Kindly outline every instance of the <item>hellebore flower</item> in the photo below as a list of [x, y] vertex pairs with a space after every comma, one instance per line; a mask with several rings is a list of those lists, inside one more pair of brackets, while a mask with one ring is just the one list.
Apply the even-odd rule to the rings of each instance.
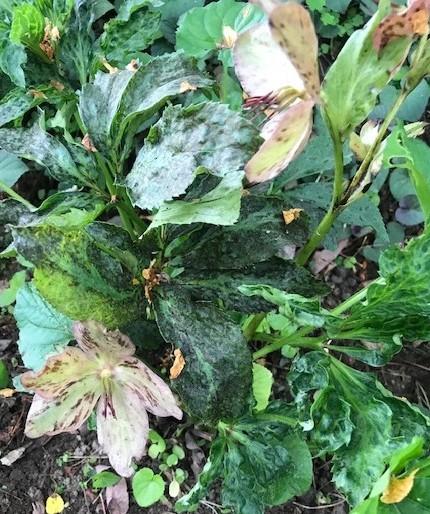
[[90, 415], [97, 404], [97, 427], [98, 441], [108, 456], [111, 464], [117, 473], [123, 476], [131, 476], [134, 472], [132, 460], [141, 458], [144, 453], [149, 429], [147, 411], [159, 416], [173, 416], [178, 419], [182, 419], [182, 414], [171, 391], [162, 379], [134, 356], [135, 348], [130, 339], [118, 331], [107, 331], [101, 324], [90, 321], [85, 323], [75, 322], [73, 329], [78, 347], [67, 347], [62, 353], [49, 358], [42, 370], [36, 373], [27, 371], [21, 378], [25, 387], [35, 392], [34, 398], [27, 419], [25, 432], [28, 437], [35, 438], [45, 434], [51, 435], [77, 430]]
[[249, 97], [246, 102], [247, 106], [264, 105], [274, 109], [275, 113], [263, 127], [261, 134], [265, 141], [245, 167], [247, 177], [250, 182], [261, 182], [274, 178], [302, 151], [308, 140], [311, 133], [313, 108], [319, 102], [320, 84], [318, 65], [318, 41], [310, 15], [302, 5], [291, 2], [284, 5], [265, 0], [259, 2], [268, 15], [268, 21], [259, 24], [240, 34], [233, 49], [233, 57], [236, 74], [244, 90]]

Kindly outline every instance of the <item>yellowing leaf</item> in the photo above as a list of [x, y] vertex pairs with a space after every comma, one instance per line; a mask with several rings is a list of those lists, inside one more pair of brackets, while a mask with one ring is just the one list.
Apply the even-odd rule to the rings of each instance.
[[175, 359], [173, 364], [170, 370], [170, 378], [172, 379], [176, 379], [181, 373], [186, 363], [184, 358], [180, 349], [175, 349], [174, 353]]
[[62, 513], [65, 507], [64, 501], [60, 495], [56, 493], [53, 494], [47, 498], [46, 503], [46, 514], [58, 514]]
[[394, 504], [399, 503], [405, 499], [411, 491], [414, 484], [414, 478], [419, 469], [416, 469], [406, 477], [402, 478], [391, 477], [389, 484], [387, 488], [383, 493], [380, 499], [381, 502], [387, 504]]
[[293, 208], [282, 212], [284, 221], [286, 225], [287, 225], [298, 219], [300, 217], [300, 213], [304, 210], [300, 208]]

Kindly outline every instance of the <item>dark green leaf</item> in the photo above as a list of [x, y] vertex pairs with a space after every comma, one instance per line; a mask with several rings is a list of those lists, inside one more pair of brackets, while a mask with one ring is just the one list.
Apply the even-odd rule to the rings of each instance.
[[0, 359], [0, 389], [2, 389], [6, 388], [9, 384], [10, 379], [8, 370], [6, 365], [4, 361]]
[[153, 128], [143, 147], [140, 151], [126, 182], [131, 192], [133, 201], [142, 209], [152, 209], [160, 206], [163, 202], [183, 194], [194, 179], [196, 168], [204, 167], [217, 176], [237, 176], [236, 172], [243, 169], [245, 164], [258, 148], [260, 141], [257, 130], [246, 120], [222, 104], [209, 102], [188, 107], [173, 106], [166, 108], [161, 119]]
[[166, 341], [181, 349], [186, 363], [182, 373], [172, 383], [173, 388], [178, 392], [188, 411], [194, 417], [200, 419], [209, 424], [214, 424], [221, 419], [234, 419], [247, 410], [251, 395], [252, 368], [251, 355], [239, 326], [230, 321], [224, 313], [211, 305], [193, 302], [180, 287], [165, 286], [155, 300], [155, 307], [159, 328]]

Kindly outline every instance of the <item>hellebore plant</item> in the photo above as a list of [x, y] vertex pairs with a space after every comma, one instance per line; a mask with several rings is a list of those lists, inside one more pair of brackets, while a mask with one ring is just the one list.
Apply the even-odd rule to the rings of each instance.
[[178, 419], [182, 419], [182, 414], [169, 388], [160, 377], [134, 356], [135, 348], [130, 339], [118, 331], [108, 331], [101, 325], [92, 321], [84, 323], [75, 322], [73, 332], [79, 347], [67, 347], [63, 352], [48, 359], [43, 369], [39, 373], [27, 372], [22, 377], [22, 383], [35, 393], [28, 416], [25, 431], [28, 437], [35, 438], [45, 434], [52, 435], [76, 430], [83, 424], [97, 405], [97, 432], [99, 442], [108, 456], [113, 468], [122, 476], [131, 476], [134, 471], [132, 460], [141, 458], [144, 453], [149, 430], [147, 410], [157, 416], [172, 416]]

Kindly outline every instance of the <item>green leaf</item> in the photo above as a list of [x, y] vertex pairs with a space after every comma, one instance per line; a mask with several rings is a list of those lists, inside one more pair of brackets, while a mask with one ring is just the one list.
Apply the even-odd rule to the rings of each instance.
[[159, 501], [163, 496], [165, 488], [165, 483], [161, 475], [154, 475], [154, 472], [149, 468], [141, 468], [133, 477], [132, 482], [133, 496], [140, 507], [148, 507]]
[[124, 93], [121, 108], [115, 128], [117, 135], [116, 142], [120, 141], [127, 126], [133, 122], [132, 131], [136, 132], [140, 124], [151, 116], [165, 104], [168, 99], [181, 93], [184, 89], [184, 85], [189, 84], [196, 87], [208, 87], [212, 82], [203, 73], [199, 71], [193, 61], [181, 53], [172, 53], [155, 58], [147, 64], [143, 65], [135, 73]]
[[[173, 106], [166, 108], [160, 121], [153, 127], [126, 180], [126, 184], [131, 192], [132, 200], [142, 209], [158, 208], [163, 202], [183, 194], [192, 182], [198, 167], [204, 167], [216, 176], [223, 177], [227, 175], [233, 176], [237, 171], [242, 170], [245, 164], [258, 148], [260, 141], [257, 130], [246, 120], [222, 104], [209, 102], [188, 107]], [[235, 187], [229, 184], [228, 189]], [[229, 130], [224, 130], [227, 125]]]
[[250, 400], [252, 373], [251, 355], [239, 326], [232, 322], [224, 313], [213, 306], [202, 303], [196, 305], [180, 287], [165, 286], [154, 300], [157, 320], [161, 332], [166, 341], [181, 349], [186, 364], [180, 375], [172, 382], [172, 386], [178, 393], [191, 416], [213, 425], [221, 419], [232, 419], [239, 416], [246, 410]]
[[265, 409], [269, 403], [269, 399], [271, 394], [273, 382], [273, 376], [270, 370], [263, 366], [257, 363], [253, 363], [253, 383], [252, 385], [254, 398], [256, 402], [255, 410], [260, 411]]
[[25, 76], [22, 67], [27, 62], [27, 56], [24, 47], [21, 45], [12, 43], [9, 38], [9, 30], [7, 25], [1, 22], [0, 23], [0, 70], [7, 75], [13, 83], [20, 87], [25, 87]]
[[[308, 219], [305, 213], [301, 213], [298, 219], [292, 221], [289, 225], [285, 225], [282, 214], [283, 210], [288, 210], [292, 205], [279, 199], [251, 193], [243, 197], [242, 201], [239, 221], [235, 225], [226, 227], [204, 227], [203, 231], [197, 231], [190, 234], [184, 244], [179, 249], [182, 264], [186, 267], [198, 269], [225, 269], [229, 270], [246, 268], [260, 262], [265, 261], [276, 255], [281, 255], [284, 248], [288, 246], [301, 246], [306, 242], [308, 235]], [[256, 274], [261, 276], [262, 268]], [[283, 273], [279, 267], [278, 272]]]
[[114, 65], [123, 68], [133, 59], [138, 59], [142, 52], [157, 39], [161, 36], [160, 28], [161, 20], [161, 16], [160, 12], [144, 7], [133, 12], [127, 20], [115, 18], [111, 19], [104, 27], [105, 30], [101, 37], [101, 48], [104, 53], [107, 60]]
[[0, 307], [5, 307], [10, 305], [15, 302], [17, 293], [20, 288], [25, 284], [26, 276], [26, 272], [24, 271], [15, 272], [9, 282], [9, 287], [0, 291]]
[[0, 147], [4, 150], [19, 157], [34, 161], [45, 167], [50, 175], [58, 181], [68, 181], [79, 180], [81, 175], [66, 147], [58, 140], [35, 124], [31, 129], [0, 129]]
[[178, 200], [164, 203], [156, 213], [147, 231], [166, 224], [176, 224], [178, 225], [196, 223], [205, 223], [217, 225], [232, 225], [238, 220], [240, 211], [240, 205], [242, 194], [242, 173], [235, 172], [223, 177], [219, 183], [214, 189], [198, 199], [187, 201]]
[[14, 89], [4, 98], [2, 100], [0, 104], [0, 127], [20, 117], [33, 107], [38, 103], [34, 96], [29, 93], [27, 93], [20, 89]]
[[13, 155], [3, 150], [0, 150], [0, 180], [11, 188], [28, 169], [26, 165], [19, 159]]
[[83, 229], [70, 229], [43, 224], [38, 226], [18, 227], [13, 229], [15, 246], [19, 254], [35, 265], [35, 284], [42, 296], [61, 312], [75, 320], [85, 320], [90, 319], [99, 321], [109, 328], [116, 328], [138, 318], [144, 308], [145, 301], [141, 287], [132, 285], [132, 279], [136, 276], [137, 268], [142, 269], [148, 264], [140, 261], [139, 249], [134, 247], [127, 233], [118, 226], [100, 223], [94, 223]]
[[241, 2], [237, 2], [234, 0], [221, 0], [211, 3], [203, 7], [196, 7], [188, 11], [180, 18], [177, 33], [177, 48], [183, 50], [189, 55], [200, 59], [208, 57], [211, 51], [220, 49], [224, 38], [223, 31], [224, 27], [229, 27], [239, 32], [262, 20], [264, 16], [261, 10], [252, 5], [245, 5]]
[[92, 487], [94, 489], [101, 489], [114, 486], [121, 480], [121, 477], [114, 473], [109, 471], [103, 471], [98, 473], [91, 477]]
[[276, 258], [239, 269], [233, 269], [236, 263], [232, 262], [232, 269], [206, 269], [204, 261], [206, 253], [202, 253], [202, 269], [196, 268], [187, 268], [178, 276], [170, 281], [174, 284], [178, 284], [190, 293], [193, 299], [201, 301], [211, 301], [217, 304], [222, 304], [224, 308], [247, 313], [267, 312], [274, 309], [272, 304], [260, 296], [245, 296], [240, 290], [240, 286], [268, 286], [277, 287], [290, 293], [302, 294], [309, 297], [327, 293], [326, 286], [320, 281], [314, 278], [305, 268], [299, 267], [295, 263]]
[[63, 350], [69, 341], [73, 339], [72, 328], [72, 320], [60, 313], [41, 296], [33, 284], [28, 284], [19, 290], [17, 294], [14, 314], [19, 330], [19, 336], [18, 345], [23, 362], [26, 367], [37, 371], [42, 368], [48, 355], [58, 353]]
[[326, 75], [324, 81], [321, 94], [325, 106], [325, 110], [333, 129], [345, 138], [350, 134], [352, 130], [365, 120], [375, 106], [378, 95], [390, 80], [393, 74], [405, 58], [411, 43], [411, 38], [397, 38], [378, 53], [373, 45], [373, 35], [376, 28], [384, 17], [389, 13], [389, 1], [379, 2], [378, 11], [365, 26], [352, 34]]
[[8, 370], [6, 365], [4, 361], [0, 359], [0, 389], [4, 389], [5, 388], [9, 385], [10, 379]]
[[392, 452], [409, 444], [413, 438], [427, 433], [430, 420], [417, 408], [406, 401], [392, 396], [372, 375], [354, 370], [327, 354], [320, 352], [311, 352], [293, 362], [288, 378], [292, 394], [295, 398], [305, 426], [313, 426], [310, 435], [320, 453], [334, 453], [332, 471], [335, 484], [346, 496], [351, 505], [355, 506], [366, 498], [375, 482], [381, 475]]
[[165, 0], [163, 5], [159, 9], [162, 15], [161, 28], [164, 37], [171, 43], [175, 43], [176, 39], [176, 33], [177, 23], [180, 16], [195, 7], [200, 7], [204, 5], [204, 0], [182, 0], [180, 3], [175, 0]]
[[10, 35], [10, 40], [16, 44], [22, 44], [34, 50], [38, 50], [41, 54], [42, 52], [39, 47], [39, 44], [43, 38], [45, 26], [45, 21], [44, 17], [37, 7], [30, 3], [23, 3], [13, 8], [12, 21]]
[[411, 241], [403, 250], [397, 247], [392, 247], [384, 251], [380, 259], [380, 273], [386, 283], [377, 283], [370, 286], [367, 295], [366, 303], [358, 304], [352, 308], [349, 316], [333, 322], [329, 329], [330, 337], [342, 339], [358, 339], [386, 343], [393, 343], [394, 336], [400, 336], [408, 341], [427, 340], [430, 336], [430, 293], [426, 285], [430, 268], [428, 264], [429, 258], [430, 232], [426, 232], [421, 236]]
[[112, 144], [111, 137], [111, 130], [112, 124], [121, 102], [125, 89], [133, 76], [133, 72], [128, 70], [123, 70], [113, 73], [108, 73], [98, 72], [94, 80], [91, 84], [85, 84], [82, 89], [80, 96], [79, 109], [80, 115], [83, 122], [90, 135], [95, 147], [104, 150], [108, 150]]

